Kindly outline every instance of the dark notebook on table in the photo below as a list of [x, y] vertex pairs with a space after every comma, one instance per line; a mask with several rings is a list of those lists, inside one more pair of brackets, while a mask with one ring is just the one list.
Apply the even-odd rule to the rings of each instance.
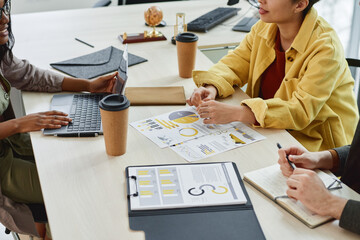
[[[78, 78], [83, 78], [88, 79], [100, 76], [117, 70], [120, 64], [121, 58], [122, 60], [123, 51], [112, 46], [102, 50], [65, 61], [49, 64], [54, 68], [71, 76]], [[128, 66], [135, 65], [147, 61], [147, 59], [141, 57], [133, 54], [128, 53]]]
[[[44, 129], [44, 135], [53, 135], [67, 137], [85, 137], [96, 136], [103, 133], [99, 105], [99, 101], [108, 94], [104, 93], [96, 93], [94, 94], [80, 93], [78, 94], [64, 94], [54, 95], [51, 102], [51, 110], [58, 110], [67, 113], [72, 120], [69, 124], [58, 129]], [[117, 66], [118, 73], [116, 82], [113, 89], [114, 93], [122, 94], [128, 77], [127, 75], [128, 69], [128, 60], [129, 56], [127, 50], [127, 46], [126, 44], [125, 49], [119, 57], [119, 62]]]

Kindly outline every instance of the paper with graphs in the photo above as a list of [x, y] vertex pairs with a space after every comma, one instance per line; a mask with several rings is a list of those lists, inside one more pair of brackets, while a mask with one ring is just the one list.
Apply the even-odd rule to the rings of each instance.
[[223, 163], [197, 164], [166, 165], [154, 166], [129, 167], [128, 172], [130, 177], [129, 184], [131, 210], [143, 210], [192, 207], [241, 204], [245, 204], [247, 200], [242, 189], [233, 164], [229, 162]]
[[190, 162], [202, 159], [242, 146], [264, 139], [265, 137], [244, 124], [239, 122], [235, 122], [228, 124], [204, 124], [202, 119], [197, 113], [195, 107], [190, 107], [142, 120], [130, 123], [130, 125], [136, 129], [162, 148], [169, 147]]

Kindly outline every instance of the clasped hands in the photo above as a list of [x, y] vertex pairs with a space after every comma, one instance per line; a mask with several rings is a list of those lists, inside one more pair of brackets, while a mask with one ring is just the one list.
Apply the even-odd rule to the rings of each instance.
[[194, 90], [191, 96], [185, 101], [191, 106], [195, 106], [197, 111], [201, 118], [204, 118], [204, 124], [224, 124], [237, 121], [245, 122], [246, 123], [255, 124], [256, 120], [254, 115], [250, 108], [246, 106], [236, 106], [223, 103], [216, 101], [215, 99], [218, 93], [216, 88], [211, 85], [207, 85], [204, 87], [200, 87]]

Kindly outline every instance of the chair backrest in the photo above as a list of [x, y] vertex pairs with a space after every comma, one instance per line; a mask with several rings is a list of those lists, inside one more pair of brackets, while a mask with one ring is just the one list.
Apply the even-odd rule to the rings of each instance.
[[352, 75], [355, 80], [355, 84], [354, 89], [355, 95], [357, 98], [357, 102], [359, 109], [359, 113], [360, 111], [360, 99], [359, 95], [360, 93], [360, 59], [356, 59], [348, 58], [346, 59], [350, 68]]

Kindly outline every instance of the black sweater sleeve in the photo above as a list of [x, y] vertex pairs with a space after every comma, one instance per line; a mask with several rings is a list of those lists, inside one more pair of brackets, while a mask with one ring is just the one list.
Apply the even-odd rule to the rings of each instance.
[[346, 204], [341, 216], [339, 225], [343, 228], [356, 233], [360, 235], [360, 201], [348, 200], [347, 204]]
[[343, 174], [346, 162], [350, 149], [350, 145], [347, 145], [342, 147], [336, 148], [333, 149], [337, 152], [337, 153], [339, 157], [340, 164], [339, 169], [336, 174], [336, 175], [341, 176]]

